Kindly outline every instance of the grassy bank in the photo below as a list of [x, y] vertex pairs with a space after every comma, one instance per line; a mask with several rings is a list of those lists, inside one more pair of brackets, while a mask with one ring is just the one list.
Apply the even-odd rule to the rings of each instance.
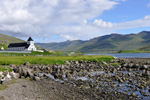
[[121, 50], [117, 53], [150, 53], [150, 51], [146, 51], [138, 50]]
[[[48, 50], [46, 51], [45, 49], [44, 52], [33, 51], [30, 53], [21, 53], [7, 52], [0, 52], [0, 56], [62, 56], [75, 55], [84, 55], [79, 51], [69, 51], [65, 52], [61, 51], [55, 51], [51, 52]], [[75, 54], [70, 54], [73, 52]]]
[[114, 59], [112, 56], [98, 55], [91, 56], [83, 55], [81, 56], [48, 56], [50, 57], [44, 56], [0, 56], [0, 65], [9, 65], [14, 64], [18, 65], [23, 64], [26, 62], [29, 62], [31, 64], [47, 64], [45, 65], [52, 64], [65, 64], [65, 61], [76, 60], [84, 60], [99, 61], [106, 61]]

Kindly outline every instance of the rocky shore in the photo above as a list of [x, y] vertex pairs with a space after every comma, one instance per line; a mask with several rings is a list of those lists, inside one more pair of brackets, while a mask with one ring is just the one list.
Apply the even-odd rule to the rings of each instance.
[[[23, 65], [18, 66], [14, 65], [9, 66], [14, 70], [11, 72], [6, 71], [4, 72], [0, 72], [1, 77], [0, 78], [1, 84], [7, 84], [11, 78], [18, 78], [19, 82], [11, 85], [8, 89], [0, 91], [0, 95], [1, 99], [7, 100], [11, 100], [14, 98], [16, 98], [12, 100], [67, 100], [93, 100], [118, 99], [126, 100], [135, 99], [141, 100], [144, 99], [150, 99], [150, 59], [131, 58], [129, 59], [125, 58], [123, 59], [115, 59], [111, 61], [104, 62], [82, 61], [66, 61], [66, 65], [31, 65], [27, 62]], [[24, 80], [28, 78], [30, 80]], [[8, 92], [9, 94], [5, 94]]]

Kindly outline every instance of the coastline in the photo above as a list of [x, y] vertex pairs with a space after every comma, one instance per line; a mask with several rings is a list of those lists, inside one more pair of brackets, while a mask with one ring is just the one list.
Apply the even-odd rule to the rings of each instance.
[[[13, 68], [17, 70], [20, 67], [27, 70], [24, 71], [29, 71], [28, 69], [34, 69], [35, 71], [31, 72], [35, 75], [37, 72], [37, 70], [42, 70], [37, 73], [35, 77], [39, 77], [41, 79], [38, 79], [30, 81], [30, 77], [25, 78], [25, 73], [27, 72], [19, 72], [21, 77], [21, 79], [19, 78], [17, 83], [11, 84], [10, 83], [9, 87], [4, 90], [0, 90], [0, 100], [55, 100], [67, 100], [65, 99], [74, 100], [79, 100], [84, 99], [88, 100], [107, 99], [121, 99], [126, 100], [126, 99], [130, 100], [135, 99], [146, 99], [150, 98], [150, 94], [148, 86], [150, 85], [149, 79], [150, 73], [149, 74], [150, 68], [150, 58], [118, 58], [120, 59], [115, 59], [111, 61], [102, 62], [82, 61], [70, 61], [65, 63], [67, 64], [63, 65], [54, 65], [48, 66], [34, 67], [38, 65], [28, 65], [16, 67]], [[41, 74], [41, 72], [50, 73], [55, 77], [53, 79], [49, 77], [45, 78], [44, 78], [46, 74], [45, 75]], [[130, 87], [127, 86], [129, 85]]]

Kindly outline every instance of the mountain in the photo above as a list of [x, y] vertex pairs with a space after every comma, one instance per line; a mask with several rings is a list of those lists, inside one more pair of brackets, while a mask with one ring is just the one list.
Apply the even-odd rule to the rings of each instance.
[[12, 43], [25, 42], [23, 40], [9, 36], [2, 34], [0, 34], [0, 49], [2, 46], [6, 49], [9, 44]]
[[69, 50], [76, 51], [78, 50], [82, 47], [77, 47], [85, 43], [87, 41], [75, 40], [73, 41], [69, 41], [58, 43], [36, 43], [36, 45], [41, 46], [39, 47], [53, 50], [64, 51], [69, 51], [67, 50], [71, 51]]
[[150, 44], [150, 31], [143, 31], [136, 34], [129, 34], [125, 35], [119, 34], [114, 34], [106, 35], [98, 37], [85, 41], [79, 40], [69, 41], [58, 43], [37, 43], [35, 44], [43, 48], [62, 51], [80, 51], [85, 53], [94, 52], [102, 51], [113, 50], [130, 50], [137, 49], [141, 48], [145, 46], [149, 46]]

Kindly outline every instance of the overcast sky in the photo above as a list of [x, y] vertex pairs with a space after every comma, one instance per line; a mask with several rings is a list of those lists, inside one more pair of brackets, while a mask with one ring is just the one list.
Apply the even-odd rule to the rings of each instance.
[[95, 37], [113, 33], [127, 34], [132, 33], [136, 33], [145, 30], [150, 32], [150, 0], [0, 0], [0, 33], [16, 37], [22, 39], [26, 40], [30, 36], [37, 42], [60, 42], [68, 40], [76, 40], [78, 39], [83, 40], [87, 40]]

